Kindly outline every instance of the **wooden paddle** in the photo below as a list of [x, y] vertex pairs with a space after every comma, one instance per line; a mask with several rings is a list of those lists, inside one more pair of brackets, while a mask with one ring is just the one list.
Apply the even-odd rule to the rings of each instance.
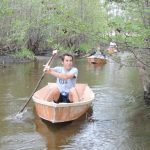
[[[29, 98], [28, 100], [23, 107], [18, 113], [24, 112], [23, 111], [31, 99], [33, 95], [37, 89], [45, 75], [45, 73], [44, 71], [36, 86]], [[46, 65], [49, 66], [50, 66], [52, 61], [54, 57], [57, 53], [57, 51], [54, 52], [53, 50], [53, 54], [49, 60]]]

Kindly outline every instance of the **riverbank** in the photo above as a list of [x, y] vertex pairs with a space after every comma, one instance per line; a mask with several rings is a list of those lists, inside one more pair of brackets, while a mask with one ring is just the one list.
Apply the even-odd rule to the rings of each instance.
[[[0, 65], [8, 64], [12, 64], [12, 63], [16, 64], [17, 63], [25, 63], [30, 62], [35, 60], [33, 60], [28, 58], [24, 58], [13, 56], [0, 56]], [[36, 58], [35, 57], [35, 59], [36, 59]]]
[[[0, 56], [0, 66], [2, 66], [6, 64], [14, 64], [27, 63], [38, 60], [42, 60], [50, 58], [50, 56], [46, 55], [47, 56], [43, 55], [40, 55], [34, 56], [34, 59], [25, 58], [23, 57], [19, 57], [10, 55], [6, 56], [8, 55], [4, 56]], [[58, 58], [60, 56], [59, 54]], [[82, 57], [84, 57], [83, 55]]]

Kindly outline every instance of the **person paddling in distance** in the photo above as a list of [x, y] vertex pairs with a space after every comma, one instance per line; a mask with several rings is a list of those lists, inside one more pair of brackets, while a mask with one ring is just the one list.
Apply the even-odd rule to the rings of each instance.
[[[53, 100], [56, 103], [62, 103], [60, 102], [68, 103], [72, 102], [71, 99], [71, 97], [69, 93], [72, 88], [75, 87], [76, 82], [78, 74], [78, 69], [74, 67], [73, 66], [73, 59], [74, 59], [72, 55], [68, 53], [66, 53], [61, 56], [62, 65], [64, 66], [59, 66], [52, 68], [50, 68], [47, 64], [45, 67], [43, 71], [47, 74], [49, 74], [57, 78], [56, 82], [57, 86], [57, 93], [59, 90], [59, 96]], [[53, 55], [55, 53], [57, 53], [57, 51], [53, 51]], [[56, 92], [56, 89], [55, 90]]]

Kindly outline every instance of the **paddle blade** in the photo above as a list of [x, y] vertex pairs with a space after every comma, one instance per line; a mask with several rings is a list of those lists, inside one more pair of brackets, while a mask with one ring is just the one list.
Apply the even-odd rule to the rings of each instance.
[[23, 118], [23, 115], [25, 111], [21, 111], [23, 112], [18, 112], [15, 117], [15, 119], [20, 120]]

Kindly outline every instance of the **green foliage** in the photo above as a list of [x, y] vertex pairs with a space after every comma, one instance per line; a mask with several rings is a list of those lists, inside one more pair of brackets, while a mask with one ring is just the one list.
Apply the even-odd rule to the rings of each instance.
[[[110, 38], [117, 41], [119, 43], [124, 43], [124, 42], [128, 43], [129, 46], [134, 47], [146, 47], [147, 45], [147, 43], [145, 39], [149, 36], [148, 25], [147, 25], [148, 20], [145, 19], [148, 18], [147, 15], [144, 10], [145, 6], [144, 7], [145, 3], [144, 0], [136, 1], [132, 1], [128, 0], [121, 3], [119, 1], [119, 3], [108, 5], [111, 10], [111, 6], [113, 10], [113, 7], [116, 8], [116, 12], [118, 8], [118, 12], [117, 16], [115, 13], [110, 15], [109, 14], [108, 23], [109, 30], [116, 33], [114, 34], [109, 34]], [[116, 2], [118, 2], [117, 0]]]
[[60, 52], [64, 51], [64, 47], [59, 44], [55, 44], [54, 43], [53, 48], [59, 51]]
[[[84, 0], [80, 1], [80, 0], [73, 1], [67, 0], [64, 1], [60, 0], [54, 0], [50, 1], [46, 0], [40, 1], [42, 0], [31, 0], [33, 1], [27, 0], [13, 1], [9, 4], [10, 0], [2, 0], [2, 7], [0, 15], [4, 17], [3, 18], [0, 23], [2, 29], [0, 34], [3, 35], [2, 31], [7, 32], [1, 39], [1, 41], [9, 43], [14, 43], [20, 46], [25, 44], [29, 37], [34, 41], [39, 37], [35, 36], [39, 36], [43, 38], [45, 46], [49, 45], [53, 45], [61, 42], [61, 47], [66, 47], [68, 50], [67, 45], [69, 45], [70, 37], [76, 37], [76, 41], [84, 34], [85, 40], [80, 41], [79, 45], [87, 39], [90, 38], [90, 40], [98, 41], [100, 37], [100, 33], [104, 33], [106, 30], [106, 23], [105, 19], [106, 15], [105, 16], [103, 12], [103, 8], [97, 0], [89, 1]], [[77, 43], [71, 43], [73, 44], [70, 50], [71, 50], [75, 47], [77, 48]], [[10, 17], [11, 14], [11, 19]], [[64, 48], [59, 48], [62, 49]]]
[[[59, 3], [62, 1], [57, 0], [59, 1], [53, 1], [53, 5], [51, 4], [55, 9], [51, 9], [47, 10], [46, 14], [42, 20], [40, 21], [49, 26], [51, 33], [48, 35], [53, 35], [50, 37], [53, 37], [53, 41], [57, 41], [54, 39], [60, 39], [65, 41], [69, 41], [70, 37], [75, 35], [77, 39], [81, 35], [83, 35], [91, 40], [99, 40], [100, 36], [96, 33], [105, 32], [106, 26], [105, 16], [103, 12], [102, 14], [103, 9], [100, 4], [97, 0], [92, 1], [88, 1], [88, 2], [84, 0], [80, 1], [73, 1], [67, 0], [62, 3]], [[48, 5], [48, 3], [45, 3], [44, 5], [45, 9]], [[73, 45], [74, 48], [77, 45]], [[63, 44], [66, 42], [62, 43]]]
[[10, 6], [9, 8], [8, 2], [10, 1], [6, 0], [1, 0], [0, 11], [0, 16], [12, 16], [13, 12], [13, 10]]
[[84, 43], [80, 44], [79, 50], [83, 51], [81, 52], [86, 52], [90, 50], [92, 47], [92, 46], [87, 43]]
[[[0, 34], [0, 39], [1, 45], [8, 45], [14, 43], [16, 47], [20, 47], [25, 46], [30, 37], [30, 39], [35, 42], [40, 39], [37, 44], [43, 48], [52, 47], [58, 47], [62, 51], [66, 50], [71, 51], [81, 48], [84, 52], [85, 50], [95, 46], [95, 44], [101, 42], [108, 43], [111, 39], [116, 41], [119, 43], [127, 42], [132, 46], [138, 45], [139, 46], [146, 46], [149, 44], [144, 39], [148, 39], [149, 33], [148, 19], [144, 20], [145, 18], [149, 18], [148, 16], [149, 10], [144, 7], [144, 0], [135, 1], [127, 0], [115, 0], [111, 3], [108, 1], [103, 4], [96, 0], [89, 1], [85, 0], [50, 0], [52, 1], [46, 0], [25, 0], [14, 1], [8, 0], [2, 0], [0, 7], [0, 15], [1, 19], [0, 26], [1, 27]], [[116, 30], [118, 29], [122, 30], [119, 32]]]
[[15, 56], [22, 58], [27, 58], [33, 60], [34, 58], [34, 53], [28, 49], [26, 48], [24, 48], [20, 50], [15, 53]]

